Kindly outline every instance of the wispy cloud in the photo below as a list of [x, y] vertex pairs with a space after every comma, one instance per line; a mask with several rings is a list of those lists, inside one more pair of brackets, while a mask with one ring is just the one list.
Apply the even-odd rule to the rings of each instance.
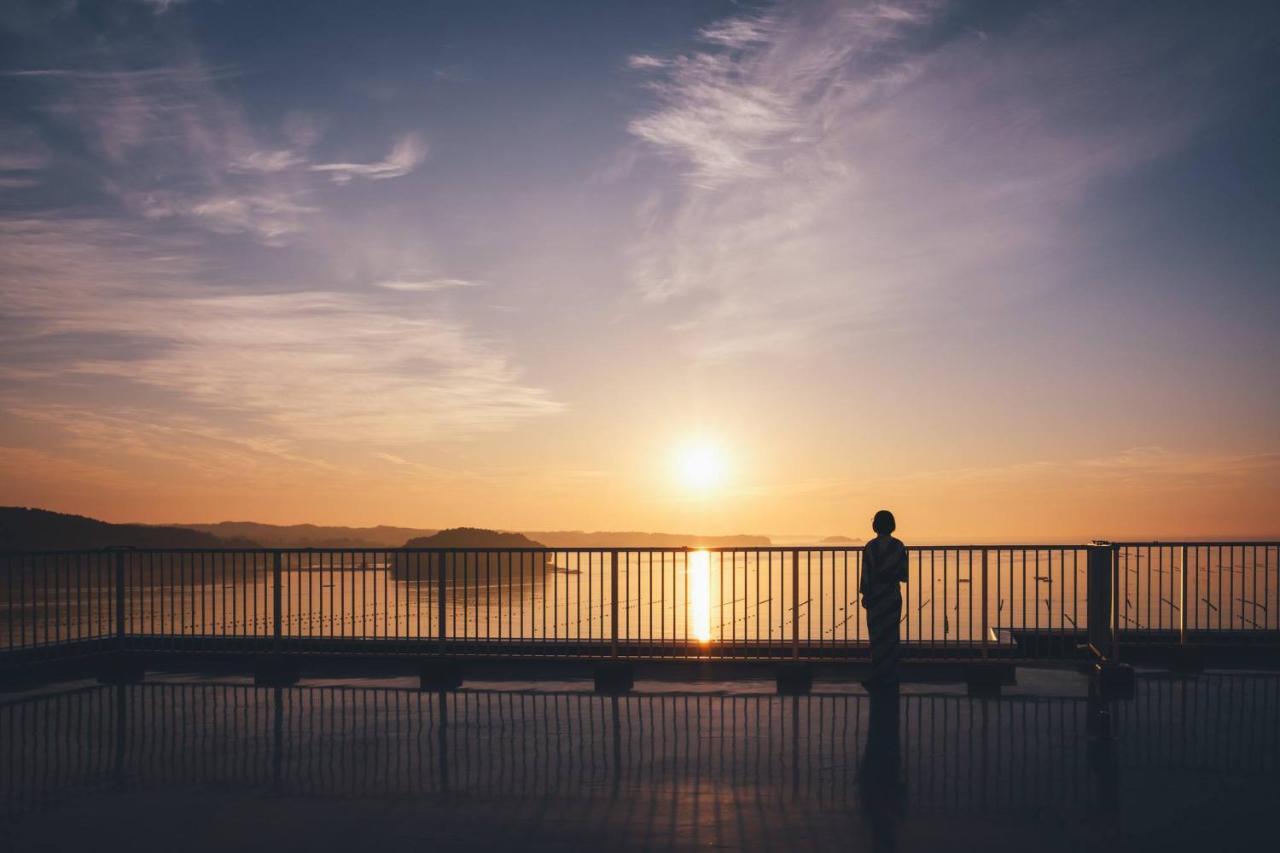
[[[757, 350], [804, 352], [835, 334], [909, 318], [959, 299], [982, 300], [1045, 285], [1064, 237], [1063, 221], [1100, 182], [1179, 146], [1211, 112], [1204, 75], [1189, 71], [1174, 79], [1158, 59], [1177, 35], [1142, 30], [1140, 21], [1119, 21], [1115, 27], [1061, 26], [1060, 16], [1087, 14], [1080, 9], [1059, 9], [1014, 20], [997, 40], [948, 30], [941, 3], [832, 4], [736, 17], [704, 29], [700, 48], [674, 56], [637, 55], [628, 62], [654, 94], [653, 107], [630, 121], [629, 130], [643, 148], [682, 167], [679, 182], [661, 182], [637, 213], [631, 272], [638, 295], [651, 303], [671, 305], [673, 328], [687, 330], [692, 347], [714, 358]], [[1098, 85], [1079, 85], [1081, 55], [1126, 59], [1113, 76], [1101, 66], [1090, 71]]]
[[306, 159], [295, 151], [288, 149], [253, 151], [237, 159], [230, 164], [230, 169], [237, 172], [270, 174], [285, 171], [304, 164]]
[[[426, 158], [427, 145], [417, 133], [401, 133], [384, 160], [372, 163], [314, 163], [305, 148], [316, 141], [317, 122], [297, 116], [288, 117], [282, 128], [286, 146], [265, 145], [236, 102], [223, 91], [222, 84], [238, 75], [234, 68], [208, 66], [194, 48], [180, 44], [161, 51], [121, 55], [102, 62], [102, 67], [17, 69], [6, 73], [44, 91], [47, 113], [67, 130], [80, 135], [103, 159], [103, 184], [132, 210], [152, 219], [181, 218], [219, 233], [245, 233], [270, 246], [281, 246], [307, 231], [319, 209], [315, 201], [315, 185], [322, 174], [341, 185], [357, 177], [380, 180], [407, 175]], [[13, 148], [22, 138], [10, 136], [9, 153], [0, 148], [0, 168], [33, 168], [36, 147]]]
[[309, 167], [311, 171], [327, 173], [335, 183], [344, 184], [357, 177], [378, 180], [401, 177], [410, 173], [425, 160], [428, 149], [426, 144], [418, 134], [405, 134], [396, 140], [387, 157], [380, 161], [372, 163], [326, 163], [314, 164]]
[[388, 290], [412, 292], [428, 292], [459, 288], [467, 288], [480, 286], [480, 282], [456, 278], [425, 278], [421, 279], [396, 279], [377, 282], [377, 286]]
[[244, 194], [215, 196], [191, 204], [185, 212], [207, 224], [212, 230], [224, 233], [252, 233], [268, 244], [276, 243], [282, 238], [302, 231], [304, 217], [318, 212], [320, 208], [293, 201], [289, 196]]
[[158, 14], [163, 14], [177, 7], [185, 4], [188, 0], [136, 0], [150, 7]]
[[[21, 331], [8, 339], [0, 378], [18, 382], [57, 376], [164, 392], [166, 410], [203, 411], [210, 417], [240, 422], [246, 434], [273, 434], [295, 441], [358, 442], [386, 446], [468, 437], [562, 409], [544, 390], [522, 383], [518, 369], [454, 320], [420, 309], [406, 315], [397, 302], [375, 290], [353, 293], [319, 290], [213, 290], [190, 281], [192, 262], [168, 255], [173, 246], [136, 236], [119, 246], [119, 227], [108, 223], [27, 222], [5, 224], [0, 276], [23, 283], [10, 289], [6, 314]], [[145, 347], [108, 347], [108, 340], [148, 342]], [[75, 344], [87, 338], [95, 343], [89, 349]]]

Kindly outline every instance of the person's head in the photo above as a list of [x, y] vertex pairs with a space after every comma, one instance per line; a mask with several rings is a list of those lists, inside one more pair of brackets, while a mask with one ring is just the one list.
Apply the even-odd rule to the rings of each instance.
[[896, 522], [894, 516], [890, 511], [882, 509], [875, 514], [872, 523], [872, 530], [879, 535], [887, 536], [893, 533], [896, 528]]

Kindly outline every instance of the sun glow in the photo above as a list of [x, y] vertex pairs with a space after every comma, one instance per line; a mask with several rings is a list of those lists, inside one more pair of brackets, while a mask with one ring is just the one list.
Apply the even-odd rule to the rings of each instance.
[[690, 631], [697, 642], [708, 643], [712, 640], [711, 621], [710, 556], [708, 551], [694, 551], [690, 553], [688, 566], [689, 582]]
[[709, 441], [700, 441], [686, 445], [681, 450], [677, 459], [677, 472], [682, 485], [689, 490], [704, 492], [714, 489], [723, 483], [726, 471], [725, 455], [721, 447]]

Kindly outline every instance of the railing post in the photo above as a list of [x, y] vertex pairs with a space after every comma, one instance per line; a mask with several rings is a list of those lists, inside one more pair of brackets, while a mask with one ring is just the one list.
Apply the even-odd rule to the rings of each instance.
[[1107, 659], [1114, 652], [1117, 591], [1114, 582], [1114, 572], [1118, 563], [1113, 546], [1108, 542], [1096, 540], [1087, 546], [1086, 606], [1087, 610], [1087, 643], [1098, 659]]
[[1187, 639], [1188, 580], [1187, 572], [1188, 566], [1188, 547], [1184, 544], [1180, 549], [1180, 591], [1179, 614], [1179, 644], [1185, 646]]
[[793, 659], [798, 659], [799, 653], [799, 549], [792, 549], [792, 556], [792, 655]]
[[615, 548], [611, 553], [611, 572], [610, 576], [611, 604], [611, 657], [615, 659], [618, 657], [618, 579], [619, 575], [618, 552]]
[[272, 569], [273, 583], [273, 649], [277, 654], [281, 652], [283, 647], [282, 616], [282, 554], [276, 550], [273, 554], [273, 565]]
[[123, 649], [125, 645], [126, 630], [125, 619], [125, 555], [123, 551], [117, 551], [115, 555], [115, 615], [117, 648]]
[[[437, 579], [437, 618], [438, 624], [437, 633], [440, 655], [446, 654], [446, 580], [445, 575], [446, 555], [442, 552], [434, 552], [430, 555], [435, 564]], [[523, 568], [523, 554], [521, 554], [521, 564]]]
[[1112, 608], [1111, 629], [1111, 645], [1109, 659], [1111, 663], [1120, 663], [1118, 635], [1119, 631], [1120, 614], [1119, 553], [1119, 548], [1113, 544], [1110, 549], [1111, 567], [1111, 604]]
[[988, 595], [988, 548], [983, 547], [981, 558], [981, 594], [982, 598], [981, 617], [982, 643], [981, 657], [985, 660], [989, 655], [989, 619], [988, 608], [989, 604]]

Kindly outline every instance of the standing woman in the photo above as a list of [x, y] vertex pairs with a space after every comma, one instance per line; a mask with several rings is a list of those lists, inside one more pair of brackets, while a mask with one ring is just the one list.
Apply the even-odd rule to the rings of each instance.
[[872, 674], [864, 684], [868, 686], [893, 685], [898, 682], [897, 666], [899, 657], [899, 627], [901, 619], [902, 599], [899, 584], [908, 580], [908, 556], [904, 544], [891, 535], [897, 526], [894, 517], [888, 510], [881, 510], [875, 514], [872, 525], [877, 537], [864, 546], [860, 590], [863, 605], [866, 610], [871, 647]]

